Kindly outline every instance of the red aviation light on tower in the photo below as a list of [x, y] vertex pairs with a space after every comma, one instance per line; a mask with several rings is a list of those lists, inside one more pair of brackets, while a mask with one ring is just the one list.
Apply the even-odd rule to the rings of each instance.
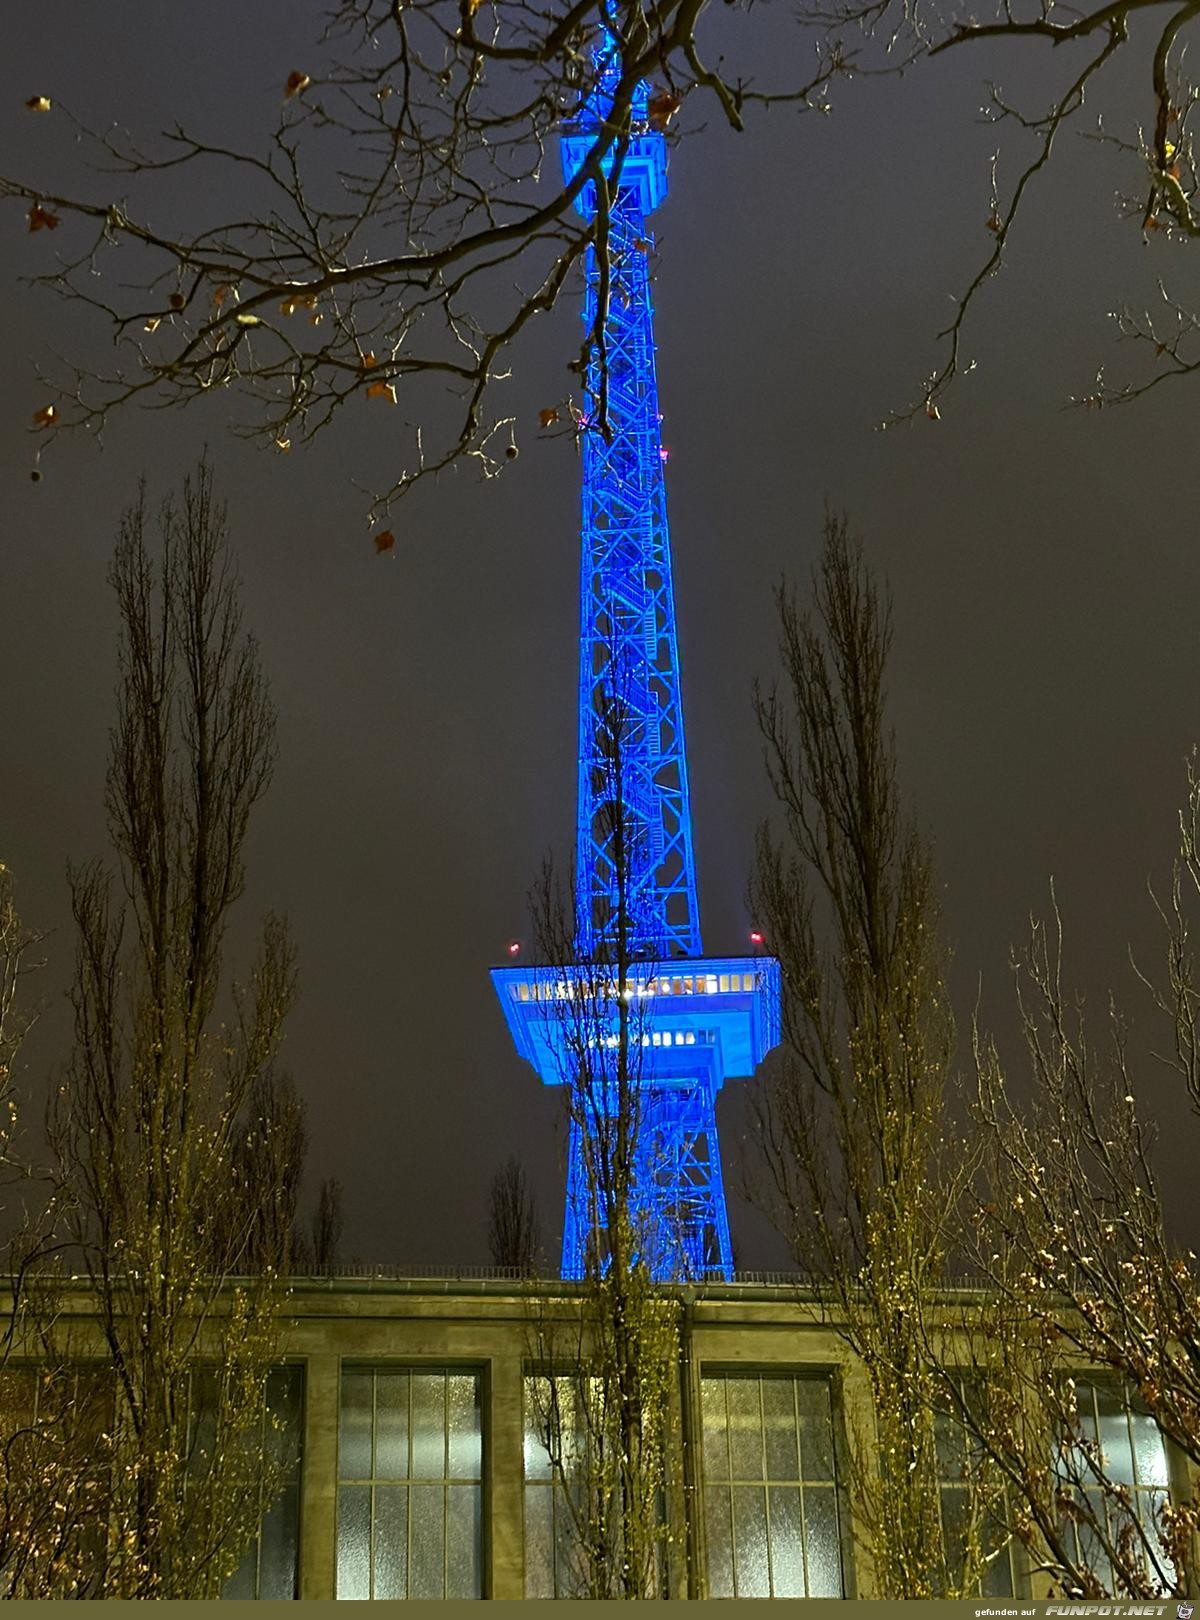
[[507, 946], [507, 954], [511, 957], [515, 958], [520, 953], [521, 947], [520, 942], [514, 940], [509, 942]]
[[764, 935], [759, 931], [756, 930], [749, 933], [749, 941], [756, 949], [764, 945]]

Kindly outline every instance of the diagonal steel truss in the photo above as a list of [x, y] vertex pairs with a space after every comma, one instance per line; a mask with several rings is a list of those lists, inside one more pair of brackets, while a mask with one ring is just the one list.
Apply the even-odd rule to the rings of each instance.
[[[587, 379], [589, 409], [601, 412], [601, 366], [606, 374], [602, 421], [585, 423], [583, 443], [582, 550], [576, 884], [576, 923], [580, 955], [592, 957], [603, 947], [617, 913], [617, 876], [612, 847], [613, 811], [606, 799], [612, 779], [608, 714], [615, 695], [625, 718], [621, 783], [629, 832], [626, 860], [634, 956], [700, 956], [701, 946], [681, 694], [654, 343], [646, 212], [666, 193], [664, 137], [646, 128], [631, 140], [608, 218], [609, 285], [602, 354], [594, 351]], [[595, 253], [589, 252], [584, 318], [590, 332], [596, 321], [600, 279]], [[576, 161], [581, 128], [575, 125], [564, 141], [565, 166]], [[594, 187], [588, 186], [581, 201], [594, 209]]]
[[[715, 1119], [715, 1097], [727, 1074], [748, 1074], [778, 1038], [779, 969], [771, 960], [702, 959], [655, 361], [647, 218], [667, 193], [665, 141], [649, 122], [648, 89], [638, 87], [617, 174], [612, 151], [602, 161], [607, 183], [607, 303], [588, 373], [583, 459], [578, 778], [574, 965], [496, 969], [492, 976], [516, 1044], [547, 1083], [573, 1087], [562, 1263], [564, 1278], [582, 1278], [590, 1256], [606, 1251], [604, 1200], [597, 1197], [595, 1167], [619, 1115], [612, 1051], [625, 1048], [636, 1099], [632, 1211], [639, 1250], [658, 1280], [732, 1276], [733, 1264]], [[597, 51], [598, 84], [578, 118], [562, 131], [562, 159], [568, 180], [590, 159], [612, 104], [617, 52], [610, 39]], [[593, 251], [588, 258], [584, 321], [595, 331], [602, 294], [601, 267]], [[586, 219], [597, 213], [596, 183], [583, 186], [576, 203]], [[628, 1033], [631, 997], [640, 1003], [632, 1039]]]

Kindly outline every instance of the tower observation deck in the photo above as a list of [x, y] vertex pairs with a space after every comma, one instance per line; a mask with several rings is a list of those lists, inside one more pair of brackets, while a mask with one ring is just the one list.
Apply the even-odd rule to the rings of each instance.
[[[578, 1068], [587, 1068], [589, 1106], [572, 1109], [562, 1260], [563, 1278], [581, 1277], [596, 1215], [594, 1166], [584, 1134], [607, 1131], [619, 1088], [603, 1067], [624, 1049], [636, 1092], [633, 1203], [658, 1280], [732, 1276], [732, 1255], [715, 1120], [715, 1096], [727, 1078], [748, 1077], [779, 1037], [779, 968], [771, 957], [705, 958], [701, 944], [655, 361], [647, 218], [667, 194], [665, 136], [651, 125], [645, 83], [636, 88], [619, 174], [608, 156], [607, 297], [602, 358], [593, 344], [584, 408], [596, 415], [607, 368], [605, 426], [583, 423], [583, 457], [579, 736], [574, 946], [570, 962], [496, 968], [491, 974], [516, 1047], [546, 1083], [578, 1086]], [[608, 41], [596, 53], [597, 87], [560, 140], [567, 181], [589, 160], [610, 109], [618, 73], [617, 49]], [[593, 330], [602, 293], [599, 260], [589, 248], [584, 321]], [[596, 185], [588, 181], [576, 202], [589, 221], [597, 209]]]

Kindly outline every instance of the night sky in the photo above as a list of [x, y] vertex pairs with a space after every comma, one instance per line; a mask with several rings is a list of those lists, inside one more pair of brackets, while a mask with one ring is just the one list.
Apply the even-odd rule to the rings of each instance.
[[[774, 662], [772, 587], [782, 572], [808, 574], [826, 500], [848, 510], [895, 595], [894, 713], [906, 789], [936, 849], [960, 1015], [1011, 1027], [1007, 955], [1055, 878], [1073, 975], [1100, 1019], [1110, 985], [1124, 998], [1139, 1044], [1153, 1035], [1125, 950], [1156, 961], [1147, 876], [1166, 882], [1187, 752], [1198, 739], [1196, 607], [1200, 575], [1184, 428], [1200, 396], [1172, 384], [1137, 406], [1098, 413], [1062, 408], [1106, 364], [1123, 364], [1108, 310], [1149, 299], [1167, 271], [1186, 292], [1184, 250], [1142, 240], [1113, 199], [1143, 179], [1109, 150], [1069, 133], [1013, 236], [1007, 271], [987, 288], [966, 345], [978, 368], [945, 402], [942, 421], [876, 432], [937, 362], [934, 334], [988, 247], [988, 161], [999, 137], [976, 119], [985, 77], [1044, 90], [1069, 64], [975, 48], [918, 65], [909, 75], [835, 85], [830, 116], [773, 110], [740, 135], [684, 117], [667, 203], [656, 218], [659, 368], [704, 939], [710, 954], [746, 947], [745, 894], [755, 826], [770, 809], [750, 691]], [[0, 598], [0, 847], [28, 924], [52, 930], [41, 988], [47, 1013], [24, 1054], [35, 1091], [65, 1054], [71, 942], [64, 865], [104, 852], [101, 796], [115, 673], [115, 611], [103, 580], [119, 514], [144, 472], [155, 498], [176, 487], [206, 441], [230, 508], [246, 601], [279, 711], [280, 767], [250, 836], [248, 892], [233, 955], [248, 963], [255, 916], [272, 906], [289, 914], [300, 952], [301, 991], [283, 1056], [308, 1104], [311, 1184], [332, 1173], [346, 1185], [346, 1255], [390, 1265], [485, 1262], [487, 1182], [510, 1151], [522, 1154], [536, 1182], [552, 1252], [558, 1241], [563, 1145], [557, 1102], [513, 1054], [486, 972], [527, 929], [526, 894], [549, 848], [568, 858], [573, 834], [579, 461], [569, 441], [538, 442], [537, 409], [562, 397], [578, 319], [570, 304], [533, 331], [504, 395], [519, 419], [520, 459], [489, 484], [467, 471], [422, 488], [395, 513], [396, 551], [376, 557], [355, 483], [384, 482], [395, 454], [389, 413], [345, 414], [325, 438], [284, 460], [229, 434], [226, 397], [184, 413], [129, 413], [112, 421], [102, 449], [80, 438], [55, 444], [35, 485], [30, 416], [48, 397], [34, 364], [103, 351], [103, 331], [20, 281], [63, 242], [25, 234], [22, 204], [3, 204]], [[66, 122], [22, 111], [41, 92], [91, 118], [153, 133], [178, 114], [215, 139], [265, 140], [288, 70], [320, 71], [316, 6], [270, 2], [86, 7], [53, 0], [8, 15], [0, 80], [0, 170], [107, 201], [115, 182], [82, 174]], [[737, 62], [754, 72], [809, 46], [780, 11], [716, 16]], [[743, 1268], [786, 1263], [770, 1232], [731, 1195], [735, 1243]], [[1126, 130], [1148, 114], [1126, 69], [1098, 111]], [[1150, 1068], [1140, 1089], [1171, 1141], [1184, 1110]], [[727, 1092], [720, 1111], [731, 1194], [739, 1183], [739, 1099]], [[162, 209], [221, 215], [220, 196], [160, 191]]]

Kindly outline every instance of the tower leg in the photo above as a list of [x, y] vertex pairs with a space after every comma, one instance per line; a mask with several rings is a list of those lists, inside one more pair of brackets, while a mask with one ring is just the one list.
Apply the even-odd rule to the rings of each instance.
[[[733, 1278], [733, 1262], [712, 1093], [704, 1086], [642, 1086], [632, 1213], [636, 1227], [645, 1234], [643, 1254], [657, 1282]], [[601, 1201], [590, 1188], [579, 1123], [571, 1127], [561, 1274], [568, 1281], [584, 1277], [588, 1234], [603, 1231], [605, 1220]]]
[[565, 1205], [561, 1273], [563, 1280], [580, 1281], [584, 1274], [585, 1246], [587, 1235], [590, 1230], [589, 1203], [582, 1141], [579, 1122], [574, 1119], [571, 1124]]

